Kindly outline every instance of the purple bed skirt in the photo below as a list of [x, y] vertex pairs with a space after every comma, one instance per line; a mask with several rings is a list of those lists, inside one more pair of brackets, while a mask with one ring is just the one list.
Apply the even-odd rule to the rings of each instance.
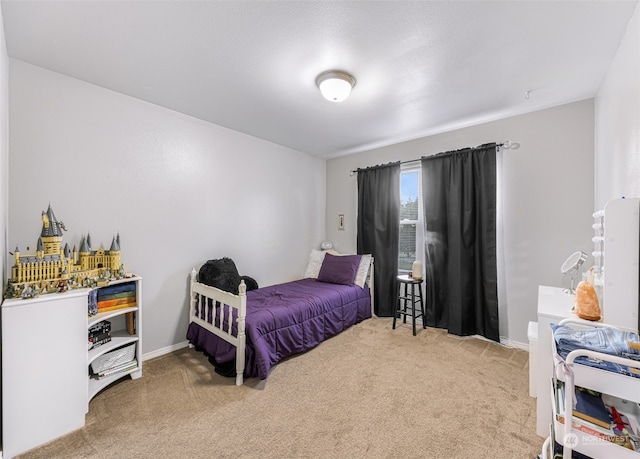
[[[244, 376], [266, 378], [272, 366], [286, 357], [307, 351], [315, 347], [323, 341], [364, 320], [371, 317], [370, 291], [367, 286], [363, 289], [355, 285], [350, 286], [321, 282], [314, 279], [303, 279], [287, 283], [270, 286], [247, 292], [246, 341], [246, 362]], [[203, 351], [219, 365], [229, 367], [231, 362], [235, 361], [235, 347], [195, 323], [190, 323], [186, 337], [190, 343]]]

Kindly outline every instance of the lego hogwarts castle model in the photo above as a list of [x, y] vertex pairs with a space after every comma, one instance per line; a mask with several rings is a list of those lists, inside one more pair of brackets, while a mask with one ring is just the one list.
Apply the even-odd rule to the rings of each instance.
[[100, 249], [93, 251], [91, 247], [91, 239], [89, 234], [81, 239], [79, 249], [70, 249], [67, 243], [63, 245], [63, 233], [66, 229], [63, 222], [57, 219], [50, 204], [47, 211], [42, 213], [42, 231], [37, 241], [36, 254], [22, 255], [17, 246], [13, 254], [15, 263], [11, 270], [11, 279], [9, 279], [5, 293], [5, 298], [28, 298], [44, 293], [62, 292], [70, 289], [105, 285], [111, 280], [126, 277], [121, 259], [119, 234], [114, 236], [109, 250]]

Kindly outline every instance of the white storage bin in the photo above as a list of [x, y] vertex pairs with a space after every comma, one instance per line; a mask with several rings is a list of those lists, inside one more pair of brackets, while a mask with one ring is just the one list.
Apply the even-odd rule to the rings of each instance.
[[135, 342], [104, 354], [98, 357], [92, 362], [91, 367], [92, 371], [96, 374], [125, 363], [131, 362], [135, 357]]

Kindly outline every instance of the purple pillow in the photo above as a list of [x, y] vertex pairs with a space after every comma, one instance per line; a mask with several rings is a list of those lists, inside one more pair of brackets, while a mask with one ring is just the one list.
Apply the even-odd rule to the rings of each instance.
[[353, 285], [354, 281], [359, 265], [361, 257], [360, 255], [349, 255], [335, 256], [327, 253], [324, 258], [318, 277], [318, 281], [337, 284], [349, 285]]

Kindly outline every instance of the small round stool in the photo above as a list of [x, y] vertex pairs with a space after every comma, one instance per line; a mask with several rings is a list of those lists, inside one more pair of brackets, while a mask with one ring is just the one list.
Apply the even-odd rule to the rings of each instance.
[[[398, 285], [398, 295], [397, 308], [393, 320], [393, 329], [396, 329], [396, 320], [401, 314], [403, 319], [403, 323], [406, 323], [406, 319], [409, 314], [412, 318], [413, 330], [413, 335], [416, 336], [416, 319], [421, 317], [423, 329], [426, 329], [425, 319], [425, 308], [422, 293], [422, 285], [423, 279], [415, 279], [406, 275], [397, 275]], [[402, 294], [402, 285], [404, 285], [404, 294]], [[419, 290], [416, 295], [416, 285]]]

